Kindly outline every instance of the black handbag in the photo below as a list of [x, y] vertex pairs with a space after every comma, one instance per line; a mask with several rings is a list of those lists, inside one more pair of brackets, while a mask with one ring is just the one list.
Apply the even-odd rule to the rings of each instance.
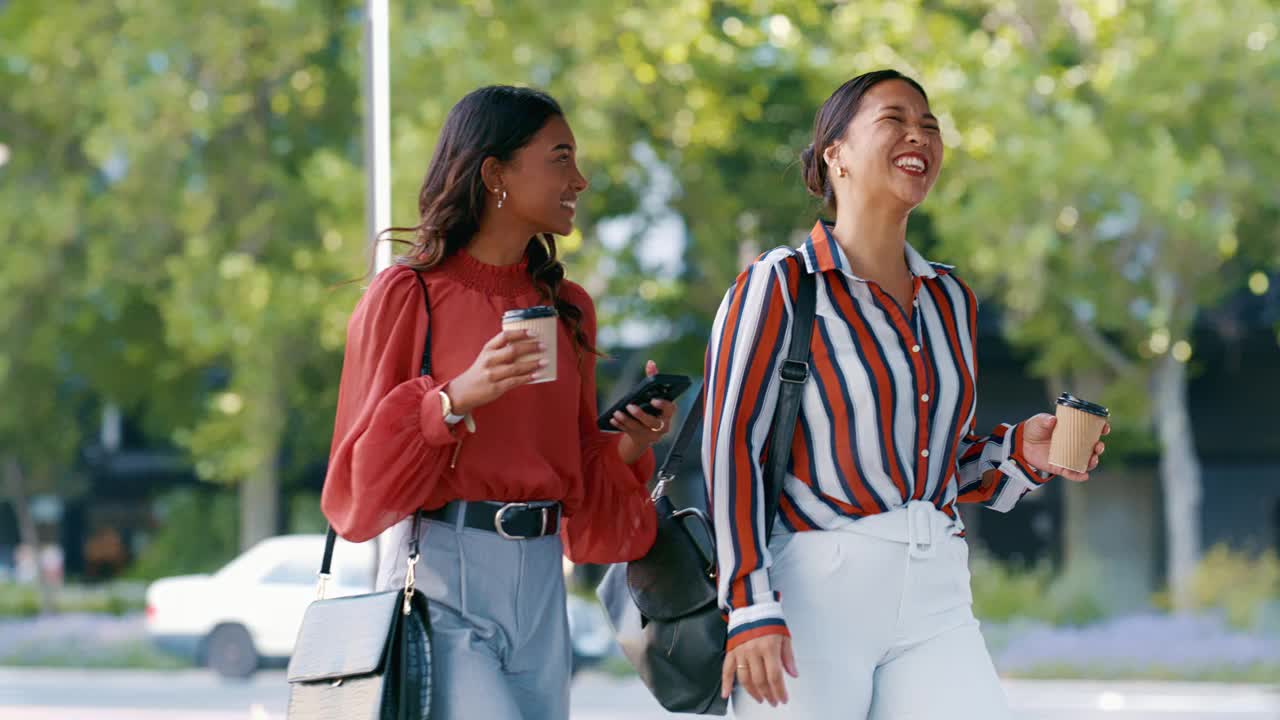
[[[664, 490], [675, 480], [685, 452], [700, 427], [704, 412], [704, 395], [700, 392], [660, 470], [653, 494], [658, 520], [655, 544], [642, 559], [609, 567], [597, 591], [624, 655], [660, 704], [670, 712], [725, 715], [728, 702], [721, 697], [721, 678], [728, 625], [718, 605], [714, 534], [705, 513], [695, 508], [675, 509]], [[764, 482], [766, 539], [772, 530], [802, 399], [802, 391], [809, 374], [810, 343], [816, 312], [816, 281], [812, 274], [801, 273], [792, 336], [786, 361], [780, 369], [780, 393], [773, 421]], [[711, 548], [706, 553], [685, 524], [690, 518], [702, 526]]]
[[426, 720], [431, 713], [431, 661], [430, 626], [426, 598], [414, 588], [414, 569], [419, 553], [417, 541], [421, 512], [414, 515], [405, 588], [348, 597], [323, 599], [324, 584], [328, 577], [336, 535], [332, 528], [328, 530], [320, 577], [320, 598], [307, 607], [287, 673], [290, 691], [287, 720]]
[[[330, 574], [336, 531], [329, 527], [319, 576], [318, 599], [308, 605], [286, 673], [290, 691], [287, 720], [426, 720], [430, 717], [432, 684], [432, 661], [429, 614], [426, 597], [415, 589], [415, 568], [419, 555], [419, 534], [422, 512], [413, 515], [404, 588], [347, 597], [324, 599], [324, 589]], [[431, 331], [429, 321], [420, 374], [430, 374]], [[427, 289], [419, 273], [417, 277], [429, 312]]]

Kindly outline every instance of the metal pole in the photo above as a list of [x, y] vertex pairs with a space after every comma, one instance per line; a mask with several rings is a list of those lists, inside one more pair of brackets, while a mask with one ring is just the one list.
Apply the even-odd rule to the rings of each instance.
[[[364, 59], [364, 83], [365, 115], [364, 120], [366, 176], [367, 180], [366, 209], [366, 237], [372, 239], [381, 231], [391, 225], [389, 99], [389, 21], [387, 0], [366, 0], [364, 23], [365, 48]], [[391, 241], [382, 239], [374, 249], [375, 271], [380, 272], [391, 265]], [[374, 559], [370, 587], [376, 590], [383, 543], [381, 534], [373, 539]]]
[[[387, 0], [366, 0], [365, 29], [364, 93], [365, 97], [365, 160], [367, 175], [366, 221], [368, 238], [374, 238], [377, 233], [391, 225], [390, 179], [391, 175], [389, 113], [389, 24]], [[384, 240], [377, 244], [375, 251], [375, 268], [379, 272], [389, 266], [391, 261], [391, 242]]]

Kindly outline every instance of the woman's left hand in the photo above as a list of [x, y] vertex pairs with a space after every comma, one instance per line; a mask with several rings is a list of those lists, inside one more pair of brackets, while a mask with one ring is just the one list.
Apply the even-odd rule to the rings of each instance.
[[[652, 416], [636, 405], [627, 405], [627, 413], [616, 412], [610, 422], [613, 426], [624, 433], [618, 445], [618, 452], [624, 462], [630, 464], [637, 462], [649, 448], [660, 440], [670, 431], [677, 408], [676, 403], [662, 400], [653, 400], [650, 404], [662, 414]], [[646, 365], [646, 375], [652, 377], [658, 373], [657, 365], [651, 359]]]
[[[1057, 423], [1056, 416], [1041, 412], [1025, 421], [1022, 440], [1024, 459], [1038, 470], [1058, 475], [1077, 482], [1083, 482], [1089, 480], [1089, 474], [1072, 471], [1049, 463], [1049, 451], [1053, 431]], [[1095, 445], [1093, 454], [1087, 467], [1090, 472], [1097, 467], [1101, 454], [1105, 452], [1105, 443], [1100, 441]], [[1103, 428], [1101, 435], [1106, 437], [1112, 428], [1108, 422]]]

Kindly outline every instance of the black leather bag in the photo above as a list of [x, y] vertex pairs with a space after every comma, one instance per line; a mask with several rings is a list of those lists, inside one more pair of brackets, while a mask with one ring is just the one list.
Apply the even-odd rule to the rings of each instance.
[[[675, 479], [687, 448], [699, 428], [704, 414], [704, 395], [700, 392], [659, 472], [653, 495], [658, 517], [657, 537], [652, 548], [642, 559], [609, 567], [597, 591], [623, 653], [660, 704], [670, 712], [716, 715], [727, 714], [727, 702], [720, 693], [728, 623], [718, 607], [714, 535], [706, 514], [695, 508], [676, 510], [664, 490]], [[780, 393], [771, 431], [770, 448], [764, 482], [766, 504], [766, 538], [771, 533], [802, 398], [802, 391], [809, 374], [810, 341], [816, 312], [816, 282], [812, 274], [801, 273], [793, 330], [788, 355], [780, 370]], [[699, 523], [707, 537], [706, 552], [689, 529], [689, 520]]]
[[418, 558], [417, 539], [421, 513], [414, 516], [405, 588], [348, 597], [323, 599], [323, 585], [328, 576], [336, 534], [329, 528], [321, 572], [321, 598], [313, 602], [307, 609], [287, 671], [290, 692], [287, 720], [425, 720], [430, 717], [432, 667], [429, 619], [426, 598], [414, 588], [414, 565]]
[[[432, 661], [429, 614], [426, 597], [415, 589], [415, 569], [419, 554], [418, 537], [423, 514], [419, 511], [413, 515], [404, 588], [325, 600], [323, 591], [330, 574], [336, 531], [329, 527], [319, 577], [318, 598], [306, 610], [287, 672], [290, 691], [287, 720], [427, 720], [430, 716], [432, 685]], [[419, 374], [430, 375], [431, 333], [430, 320]], [[417, 277], [429, 315], [429, 297], [420, 273]]]

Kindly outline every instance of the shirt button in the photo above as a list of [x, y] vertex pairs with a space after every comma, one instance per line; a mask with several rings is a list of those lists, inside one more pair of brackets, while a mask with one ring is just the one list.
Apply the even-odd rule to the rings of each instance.
[[918, 345], [913, 345], [911, 349], [912, 353], [918, 353], [920, 350], [920, 346]]
[[921, 401], [924, 402], [928, 402], [929, 400], [929, 396], [927, 393], [921, 395]]
[[929, 455], [929, 451], [926, 449], [921, 451], [921, 456], [927, 458]]

